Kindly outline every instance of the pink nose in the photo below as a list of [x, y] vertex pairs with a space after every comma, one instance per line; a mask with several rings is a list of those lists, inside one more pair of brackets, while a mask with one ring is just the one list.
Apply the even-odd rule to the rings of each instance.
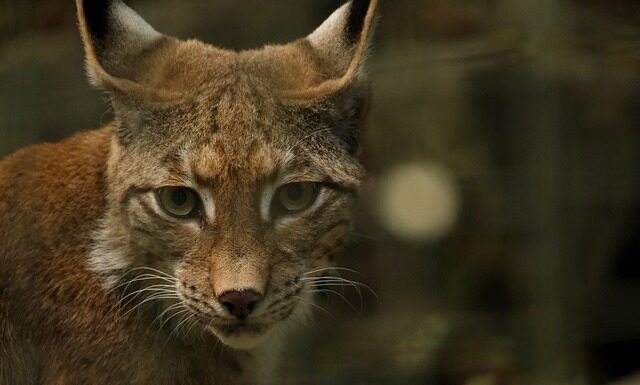
[[218, 296], [219, 302], [227, 309], [229, 313], [237, 318], [237, 319], [242, 320], [246, 319], [252, 312], [256, 306], [262, 299], [262, 295], [252, 290], [247, 290], [237, 291], [228, 291]]

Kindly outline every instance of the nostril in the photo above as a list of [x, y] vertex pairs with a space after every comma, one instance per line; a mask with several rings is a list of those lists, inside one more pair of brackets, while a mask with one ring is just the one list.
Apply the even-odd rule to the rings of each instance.
[[234, 307], [233, 303], [229, 302], [221, 302], [223, 306], [227, 309], [230, 314], [233, 314], [234, 312]]
[[262, 295], [252, 290], [245, 290], [237, 291], [227, 291], [218, 297], [219, 302], [227, 309], [229, 313], [239, 319], [245, 319], [252, 313], [256, 306], [262, 299]]

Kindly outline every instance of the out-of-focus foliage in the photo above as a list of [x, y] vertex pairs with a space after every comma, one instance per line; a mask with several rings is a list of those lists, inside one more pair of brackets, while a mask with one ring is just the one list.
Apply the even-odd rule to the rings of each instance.
[[[282, 384], [469, 384], [602, 384], [640, 369], [637, 353], [640, 349], [640, 197], [640, 4], [631, 0], [381, 0], [379, 27], [370, 62], [374, 97], [362, 155], [372, 177], [363, 199], [359, 226], [340, 264], [360, 272], [342, 275], [369, 284], [377, 294], [339, 289], [318, 303], [321, 307], [311, 325], [293, 339], [283, 361]], [[30, 143], [59, 139], [79, 130], [95, 128], [111, 118], [105, 97], [87, 86], [72, 0], [1, 0], [0, 5], [0, 156]], [[137, 0], [129, 2], [160, 30], [184, 38], [196, 37], [219, 46], [240, 49], [292, 40], [308, 33], [341, 3], [334, 0], [242, 0]]]

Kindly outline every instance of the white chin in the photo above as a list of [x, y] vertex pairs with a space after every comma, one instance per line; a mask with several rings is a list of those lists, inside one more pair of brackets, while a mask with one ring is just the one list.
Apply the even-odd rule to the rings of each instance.
[[220, 332], [213, 327], [209, 328], [220, 341], [226, 345], [232, 348], [240, 350], [249, 350], [253, 349], [257, 347], [268, 338], [269, 332], [264, 332], [259, 334], [255, 333], [247, 332], [239, 332], [231, 334], [226, 335]]

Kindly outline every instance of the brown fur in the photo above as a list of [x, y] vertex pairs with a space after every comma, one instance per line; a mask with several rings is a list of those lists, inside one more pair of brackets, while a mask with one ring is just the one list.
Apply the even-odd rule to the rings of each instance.
[[[342, 8], [314, 34], [288, 45], [235, 53], [194, 41], [182, 42], [155, 32], [118, 0], [77, 1], [78, 13], [92, 83], [110, 92], [117, 120], [102, 129], [78, 134], [60, 143], [35, 146], [20, 151], [0, 162], [0, 385], [141, 384], [267, 384], [281, 328], [306, 309], [312, 285], [304, 281], [329, 264], [349, 234], [352, 208], [364, 173], [355, 155], [367, 99], [367, 87], [362, 68], [376, 1], [356, 1]], [[270, 210], [271, 195], [278, 187], [291, 182], [315, 182], [323, 185], [316, 204], [290, 217], [275, 218]], [[171, 218], [159, 208], [153, 191], [164, 186], [186, 186], [199, 193], [205, 211], [196, 219]], [[251, 289], [264, 297], [246, 322], [237, 323], [217, 300], [225, 292]]]

